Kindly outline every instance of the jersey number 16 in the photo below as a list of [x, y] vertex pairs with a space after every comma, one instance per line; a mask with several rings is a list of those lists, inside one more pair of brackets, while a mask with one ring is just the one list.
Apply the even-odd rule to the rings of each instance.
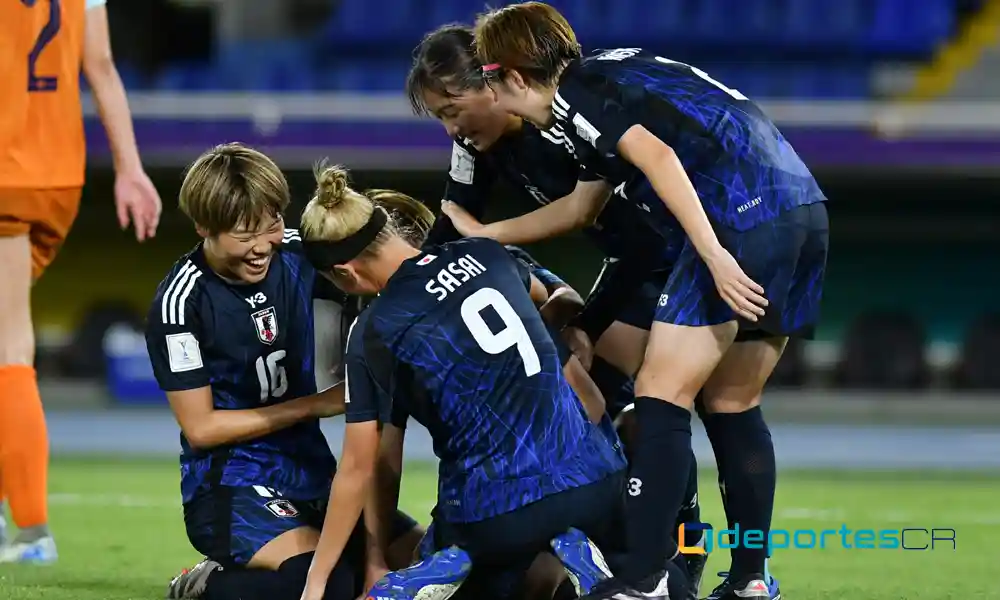
[[[498, 355], [515, 346], [523, 362], [526, 375], [530, 377], [541, 372], [541, 364], [538, 354], [522, 321], [507, 299], [495, 288], [483, 288], [476, 291], [463, 301], [461, 308], [462, 319], [480, 348], [490, 355]], [[492, 307], [504, 323], [504, 328], [497, 333], [493, 333], [481, 315], [481, 311], [487, 307]]]
[[285, 367], [278, 363], [287, 355], [284, 348], [273, 352], [264, 357], [258, 357], [255, 363], [256, 371], [260, 387], [260, 403], [266, 403], [270, 398], [277, 399], [284, 395], [288, 389], [288, 380]]

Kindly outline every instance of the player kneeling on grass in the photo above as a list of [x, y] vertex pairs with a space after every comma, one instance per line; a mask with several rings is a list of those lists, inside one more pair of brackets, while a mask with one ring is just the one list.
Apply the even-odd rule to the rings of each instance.
[[[301, 593], [319, 536], [336, 463], [317, 419], [343, 413], [343, 386], [331, 375], [339, 370], [341, 326], [346, 297], [318, 275], [302, 255], [298, 232], [284, 228], [282, 214], [289, 204], [288, 184], [277, 166], [262, 153], [234, 143], [208, 150], [189, 167], [180, 194], [180, 209], [191, 218], [203, 240], [176, 263], [158, 289], [148, 316], [147, 344], [154, 371], [181, 428], [181, 484], [185, 524], [191, 544], [208, 559], [171, 582], [167, 597], [218, 600], [296, 600]], [[328, 598], [353, 599], [361, 590], [364, 545], [360, 527], [329, 580]], [[421, 533], [410, 518], [395, 513], [391, 523], [390, 564], [405, 566]], [[317, 342], [336, 351], [325, 357], [316, 354]]]
[[[589, 419], [563, 375], [558, 354], [528, 290], [542, 291], [542, 285], [500, 245], [488, 240], [469, 240], [418, 250], [399, 236], [385, 211], [374, 206], [370, 199], [348, 188], [344, 172], [333, 167], [318, 173], [318, 190], [302, 217], [306, 253], [314, 267], [346, 292], [377, 296], [350, 328], [347, 356], [347, 424], [341, 463], [331, 491], [330, 506], [302, 600], [319, 600], [363, 510], [370, 539], [368, 557], [369, 595], [381, 598], [449, 598], [461, 584], [474, 598], [507, 598], [514, 594], [537, 554], [553, 547], [585, 592], [608, 574], [586, 535], [597, 534], [621, 502], [625, 462], [620, 450]], [[409, 569], [389, 573], [384, 551], [398, 496], [404, 426], [410, 415], [429, 429], [440, 462], [433, 555]]]
[[[613, 440], [612, 424], [607, 415], [605, 400], [598, 385], [586, 372], [580, 360], [574, 356], [560, 338], [556, 326], [560, 315], [575, 312], [584, 302], [575, 291], [558, 277], [540, 265], [524, 250], [514, 246], [506, 246], [507, 251], [524, 265], [545, 287], [546, 297], [535, 301], [541, 303], [539, 309], [558, 350], [565, 377], [579, 398], [592, 423], [603, 426]], [[460, 239], [458, 233], [437, 219], [432, 211], [420, 201], [394, 190], [367, 190], [363, 193], [388, 213], [401, 237], [414, 247], [437, 245]], [[544, 600], [577, 598], [576, 590], [559, 559], [550, 553], [544, 552], [537, 555], [526, 576], [521, 596], [529, 600]], [[434, 538], [433, 527], [429, 527], [418, 549], [417, 561], [429, 558], [434, 552]], [[616, 539], [602, 539], [599, 544], [610, 542], [613, 551]], [[461, 589], [458, 595], [464, 597]]]

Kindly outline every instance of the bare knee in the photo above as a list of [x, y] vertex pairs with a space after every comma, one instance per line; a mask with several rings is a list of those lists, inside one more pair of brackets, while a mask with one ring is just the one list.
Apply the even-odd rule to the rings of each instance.
[[788, 339], [783, 337], [734, 343], [719, 363], [714, 371], [705, 383], [702, 391], [705, 408], [708, 413], [737, 413], [752, 409], [760, 404], [764, 387], [784, 351]]
[[687, 327], [657, 322], [653, 325], [643, 364], [636, 379], [636, 396], [654, 397], [691, 410], [694, 405], [694, 400], [732, 344], [738, 327], [734, 322], [704, 327]]
[[649, 337], [649, 332], [637, 327], [616, 321], [599, 338], [595, 346], [595, 354], [600, 357], [620, 371], [634, 377], [639, 370], [642, 363]]
[[33, 365], [35, 341], [31, 318], [30, 295], [32, 283], [31, 246], [27, 235], [10, 237], [0, 237], [0, 280], [3, 284], [0, 288], [0, 329], [3, 333], [0, 337], [0, 365]]
[[263, 546], [248, 562], [247, 567], [271, 570], [277, 570], [288, 558], [315, 551], [319, 540], [320, 532], [312, 527], [304, 526], [287, 531], [276, 537]]

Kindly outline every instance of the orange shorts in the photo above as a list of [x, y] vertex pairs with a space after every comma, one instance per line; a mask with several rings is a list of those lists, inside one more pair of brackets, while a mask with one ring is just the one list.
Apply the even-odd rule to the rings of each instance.
[[77, 214], [81, 197], [82, 188], [36, 189], [0, 189], [0, 237], [9, 237], [28, 234], [32, 248], [32, 271], [34, 280], [38, 278], [55, 257], [66, 238]]

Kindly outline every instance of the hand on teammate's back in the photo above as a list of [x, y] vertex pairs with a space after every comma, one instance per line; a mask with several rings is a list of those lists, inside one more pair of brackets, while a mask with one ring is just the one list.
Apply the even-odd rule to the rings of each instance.
[[134, 228], [137, 241], [142, 242], [155, 236], [162, 209], [162, 203], [157, 191], [149, 178], [142, 169], [134, 171], [121, 173], [117, 175], [115, 183], [115, 201], [117, 215], [120, 227], [124, 230], [131, 224]]
[[466, 237], [477, 237], [482, 230], [482, 224], [477, 220], [467, 211], [456, 203], [446, 200], [441, 203], [442, 213], [449, 217], [457, 231]]
[[768, 306], [768, 301], [763, 295], [764, 289], [746, 275], [732, 255], [721, 246], [717, 253], [705, 259], [706, 264], [711, 272], [720, 296], [739, 316], [753, 322], [757, 322], [759, 317], [765, 314], [764, 307]]

